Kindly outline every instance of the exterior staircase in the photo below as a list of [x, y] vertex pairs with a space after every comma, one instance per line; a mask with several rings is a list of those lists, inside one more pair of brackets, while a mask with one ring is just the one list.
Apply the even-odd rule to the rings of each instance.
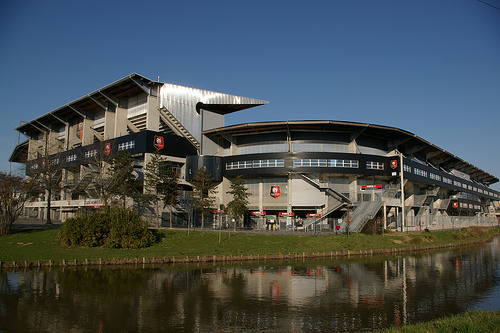
[[163, 107], [159, 111], [160, 119], [171, 128], [174, 133], [180, 136], [185, 138], [198, 150], [200, 151], [201, 145], [198, 141], [167, 108]]
[[[349, 232], [352, 233], [360, 232], [364, 227], [369, 220], [375, 217], [378, 212], [382, 206], [382, 201], [364, 201], [359, 204], [354, 210], [351, 215], [352, 221], [351, 225], [349, 227]], [[347, 231], [347, 223], [342, 223], [340, 231], [343, 232]]]

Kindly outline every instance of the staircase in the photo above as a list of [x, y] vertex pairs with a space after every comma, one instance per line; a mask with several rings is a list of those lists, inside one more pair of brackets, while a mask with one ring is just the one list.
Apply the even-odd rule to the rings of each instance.
[[198, 141], [170, 111], [164, 107], [159, 110], [159, 114], [162, 121], [166, 124], [178, 135], [185, 138], [199, 151], [201, 146]]
[[305, 232], [309, 226], [319, 223], [326, 219], [330, 214], [338, 209], [351, 203], [351, 201], [348, 197], [336, 190], [328, 186], [325, 186], [317, 182], [309, 177], [305, 174], [301, 173], [300, 175], [304, 180], [318, 189], [325, 192], [326, 194], [335, 199], [336, 202], [329, 206], [328, 210], [320, 217], [307, 222], [304, 225]]
[[[353, 221], [349, 227], [349, 232], [352, 233], [360, 232], [369, 220], [375, 217], [382, 205], [382, 201], [365, 201], [358, 205], [354, 210], [351, 215], [352, 221]], [[341, 232], [346, 232], [347, 223], [342, 223], [341, 228]]]
[[327, 212], [320, 217], [307, 222], [304, 225], [304, 231], [307, 231], [308, 227], [314, 224], [319, 223], [326, 219], [327, 218], [329, 214], [346, 205], [346, 203], [342, 202], [331, 206], [330, 207]]
[[302, 173], [301, 172], [301, 177], [309, 183], [319, 189], [325, 191], [328, 195], [332, 196], [336, 196], [340, 198], [342, 202], [343, 201], [348, 202], [346, 203], [351, 203], [351, 201], [348, 197], [334, 189], [328, 186], [321, 185], [321, 184], [312, 179], [306, 175]]
[[73, 193], [84, 191], [92, 181], [93, 177], [93, 173], [89, 171], [86, 171], [84, 174], [78, 181], [71, 190]]

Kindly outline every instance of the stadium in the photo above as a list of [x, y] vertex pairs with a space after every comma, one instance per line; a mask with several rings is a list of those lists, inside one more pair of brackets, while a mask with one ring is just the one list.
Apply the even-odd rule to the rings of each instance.
[[[196, 170], [205, 167], [218, 185], [213, 217], [206, 222], [206, 227], [217, 227], [233, 222], [224, 209], [232, 198], [228, 193], [231, 178], [242, 175], [250, 194], [249, 207], [242, 227], [265, 230], [329, 230], [357, 232], [370, 227], [406, 231], [453, 228], [475, 225], [498, 225], [497, 215], [500, 193], [488, 187], [500, 180], [470, 163], [410, 132], [389, 126], [331, 120], [317, 121], [286, 121], [258, 122], [225, 126], [224, 115], [266, 105], [267, 101], [192, 88], [152, 80], [137, 74], [132, 74], [19, 126], [16, 130], [27, 137], [27, 141], [17, 144], [9, 161], [25, 164], [27, 177], [51, 168], [57, 170], [56, 179], [60, 184], [59, 190], [51, 194], [51, 210], [47, 212], [46, 195], [26, 205], [25, 216], [43, 218], [50, 212], [52, 218], [64, 220], [83, 208], [91, 209], [104, 205], [95, 189], [96, 171], [91, 162], [99, 155], [112, 157], [122, 150], [128, 150], [134, 159], [134, 173], [138, 182], [144, 179], [144, 168], [156, 150], [177, 168], [180, 181], [181, 202], [173, 208], [176, 227], [198, 226], [200, 222], [193, 213], [189, 198], [192, 189], [191, 182]], [[166, 225], [169, 215], [165, 208], [161, 224]], [[130, 197], [126, 205], [137, 208], [137, 203]], [[141, 213], [148, 218], [147, 210]]]

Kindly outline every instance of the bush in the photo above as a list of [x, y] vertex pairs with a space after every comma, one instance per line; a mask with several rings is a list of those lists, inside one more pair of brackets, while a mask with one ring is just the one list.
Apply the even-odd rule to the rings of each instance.
[[106, 207], [93, 214], [82, 215], [66, 220], [61, 229], [60, 238], [61, 245], [72, 246], [94, 247], [104, 245], [113, 248], [139, 248], [151, 246], [154, 241], [154, 237], [147, 227], [139, 218], [136, 213], [128, 209], [122, 208], [112, 208]]

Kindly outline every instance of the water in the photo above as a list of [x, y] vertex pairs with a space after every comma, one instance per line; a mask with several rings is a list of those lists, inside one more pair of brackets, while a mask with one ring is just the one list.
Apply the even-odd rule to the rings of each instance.
[[429, 254], [400, 257], [370, 258], [347, 260], [251, 263], [228, 266], [194, 266], [98, 267], [21, 271], [2, 271], [0, 277], [0, 332], [254, 332], [333, 332], [367, 331], [422, 321], [463, 312], [470, 309], [500, 310], [500, 267], [499, 262], [500, 236], [492, 242], [485, 244]]

